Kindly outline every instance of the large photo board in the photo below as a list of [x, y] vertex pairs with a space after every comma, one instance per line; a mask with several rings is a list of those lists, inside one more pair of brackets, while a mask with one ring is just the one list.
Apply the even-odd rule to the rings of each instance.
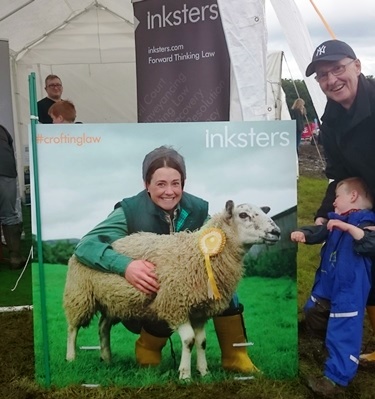
[[[53, 385], [62, 386], [70, 384], [119, 385], [139, 386], [168, 381], [179, 378], [173, 352], [178, 362], [182, 347], [177, 333], [172, 335], [171, 343], [164, 348], [162, 364], [153, 369], [142, 369], [137, 366], [134, 355], [134, 344], [138, 336], [129, 332], [121, 323], [112, 328], [111, 339], [113, 359], [110, 365], [100, 362], [98, 330], [99, 317], [95, 317], [88, 328], [79, 330], [77, 356], [74, 362], [65, 362], [67, 330], [62, 300], [67, 268], [67, 262], [80, 238], [108, 216], [117, 202], [143, 190], [141, 167], [145, 154], [162, 145], [172, 146], [185, 158], [187, 178], [184, 190], [208, 201], [210, 215], [223, 211], [227, 200], [233, 200], [235, 204], [248, 203], [272, 208], [269, 213], [281, 230], [281, 241], [272, 248], [251, 248], [237, 294], [245, 309], [244, 315], [248, 339], [253, 345], [248, 349], [255, 364], [268, 378], [292, 378], [297, 372], [297, 337], [295, 248], [289, 241], [289, 234], [296, 224], [296, 159], [294, 123], [289, 121], [269, 122], [202, 122], [194, 123], [37, 125], [36, 141], [37, 165], [31, 165], [33, 193], [38, 189], [40, 207], [33, 206], [33, 238], [42, 242], [43, 264], [34, 259], [33, 271], [36, 377], [41, 384], [49, 373]], [[211, 373], [205, 380], [232, 378], [221, 370], [219, 348], [213, 326], [210, 321], [207, 325], [207, 361]], [[42, 316], [43, 305], [47, 311], [45, 321]], [[39, 216], [41, 224], [37, 230]]]

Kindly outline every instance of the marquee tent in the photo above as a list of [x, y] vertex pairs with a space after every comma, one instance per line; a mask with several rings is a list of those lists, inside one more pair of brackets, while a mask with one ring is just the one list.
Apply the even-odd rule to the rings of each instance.
[[[28, 146], [29, 102], [28, 77], [31, 72], [36, 72], [38, 98], [44, 97], [44, 77], [51, 73], [61, 76], [64, 88], [63, 98], [72, 100], [77, 107], [77, 120], [85, 123], [136, 122], [136, 93], [133, 7], [130, 0], [0, 0], [0, 38], [9, 44], [13, 117], [7, 112], [6, 101], [0, 94], [0, 116], [15, 134], [19, 171], [23, 167]], [[270, 119], [290, 119], [281, 88], [281, 53], [267, 55], [264, 0], [250, 1], [236, 0], [228, 1], [218, 0], [232, 65], [232, 81], [231, 120]], [[23, 187], [22, 175], [19, 184]], [[259, 39], [254, 40], [255, 33]]]

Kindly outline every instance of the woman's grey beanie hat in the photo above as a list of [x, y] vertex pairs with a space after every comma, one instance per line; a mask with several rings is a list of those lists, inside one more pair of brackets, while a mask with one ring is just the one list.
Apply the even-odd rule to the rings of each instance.
[[184, 159], [178, 152], [171, 147], [163, 146], [155, 149], [146, 155], [143, 162], [142, 167], [142, 176], [144, 181], [146, 181], [146, 176], [149, 169], [152, 163], [157, 160], [163, 158], [172, 158], [180, 167], [182, 174], [183, 174], [182, 179], [185, 180], [186, 178], [186, 169]]

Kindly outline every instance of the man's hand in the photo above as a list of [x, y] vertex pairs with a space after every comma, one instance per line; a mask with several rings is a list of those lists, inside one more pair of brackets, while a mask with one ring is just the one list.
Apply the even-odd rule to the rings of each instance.
[[137, 289], [143, 293], [147, 294], [158, 293], [159, 285], [155, 271], [155, 265], [152, 263], [145, 260], [133, 260], [128, 266], [125, 272], [125, 277], [127, 281]]

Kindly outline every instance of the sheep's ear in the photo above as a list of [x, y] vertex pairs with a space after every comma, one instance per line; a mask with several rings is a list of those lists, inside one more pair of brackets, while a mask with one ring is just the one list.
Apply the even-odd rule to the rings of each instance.
[[261, 207], [262, 211], [266, 214], [270, 211], [270, 207], [266, 206], [262, 206], [264, 207]]
[[227, 215], [226, 214], [226, 218], [228, 221], [231, 217], [232, 219], [233, 214], [234, 202], [232, 200], [228, 200], [226, 203], [225, 208]]

